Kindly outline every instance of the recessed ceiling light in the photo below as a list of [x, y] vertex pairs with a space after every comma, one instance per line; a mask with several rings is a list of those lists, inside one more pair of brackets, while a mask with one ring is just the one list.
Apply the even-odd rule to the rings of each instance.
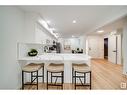
[[51, 31], [55, 31], [55, 28], [50, 28]]
[[76, 23], [76, 20], [73, 20], [72, 23]]
[[72, 37], [75, 37], [73, 34]]
[[96, 32], [100, 33], [103, 33], [105, 31], [103, 30], [100, 30]]
[[49, 24], [52, 22], [48, 20], [49, 21], [45, 21]]

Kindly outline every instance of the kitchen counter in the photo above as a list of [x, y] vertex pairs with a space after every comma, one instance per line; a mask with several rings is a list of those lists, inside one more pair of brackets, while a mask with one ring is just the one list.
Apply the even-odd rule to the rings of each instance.
[[83, 63], [81, 62], [85, 63], [86, 60], [86, 64], [88, 64], [90, 67], [90, 63], [87, 63], [88, 59], [89, 60], [92, 58], [90, 56], [83, 54], [64, 54], [50, 53], [47, 53], [33, 57], [27, 57], [29, 56], [20, 58], [18, 60], [34, 61], [62, 61], [66, 62], [64, 61], [76, 62], [80, 62]]
[[[46, 68], [48, 65], [49, 64], [52, 62], [53, 64], [53, 62], [58, 63], [56, 62], [60, 63], [60, 62], [64, 63], [64, 83], [71, 83], [72, 81], [72, 76], [71, 78], [72, 74], [72, 63], [78, 63], [76, 64], [81, 63], [88, 64], [90, 66], [91, 61], [90, 63], [90, 61], [91, 57], [87, 55], [83, 54], [65, 54], [51, 53], [47, 53], [33, 57], [23, 57], [18, 59], [18, 61], [22, 61], [24, 62], [25, 61], [27, 63], [34, 62], [38, 61], [36, 62], [44, 62], [45, 64], [45, 74], [46, 76]], [[45, 76], [45, 81], [46, 81], [46, 77]], [[21, 63], [23, 62], [21, 62], [19, 62]]]

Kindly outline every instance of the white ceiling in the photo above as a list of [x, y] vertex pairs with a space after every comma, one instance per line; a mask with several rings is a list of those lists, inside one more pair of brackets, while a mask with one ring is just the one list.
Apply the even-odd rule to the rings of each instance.
[[[92, 32], [86, 34], [91, 35], [103, 35], [108, 34], [113, 31], [121, 29], [123, 29], [126, 22], [127, 16], [123, 17], [114, 21], [107, 24], [99, 28]], [[105, 32], [100, 33], [96, 32], [99, 31], [101, 30]]]
[[[50, 26], [56, 29], [56, 31], [60, 33], [61, 35], [61, 37], [71, 37], [72, 35], [77, 36], [78, 36], [82, 35], [86, 33], [92, 32], [110, 22], [116, 20], [121, 17], [126, 15], [127, 13], [127, 6], [20, 6], [20, 8], [27, 12], [35, 12], [41, 14], [44, 19], [46, 20], [50, 20], [51, 21]], [[72, 21], [75, 20], [78, 22], [75, 24], [73, 24]]]

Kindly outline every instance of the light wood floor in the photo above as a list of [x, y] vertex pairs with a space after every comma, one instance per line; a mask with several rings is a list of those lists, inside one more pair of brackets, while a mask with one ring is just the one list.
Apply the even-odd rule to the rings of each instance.
[[[127, 83], [127, 76], [126, 78], [123, 74], [122, 76], [122, 65], [119, 65], [113, 64], [107, 61], [108, 60], [93, 59], [91, 63], [92, 73], [92, 87], [93, 91], [95, 89], [104, 90], [113, 89], [111, 90], [116, 89], [123, 89], [120, 86], [122, 82], [123, 82]], [[70, 84], [64, 84], [64, 90], [69, 90], [70, 88], [70, 90], [74, 89], [74, 85]], [[39, 89], [43, 89], [42, 90], [46, 89], [46, 84], [39, 83]], [[36, 86], [26, 86], [25, 89], [36, 89]], [[50, 87], [52, 88], [48, 88], [51, 89], [60, 89], [60, 87]], [[84, 88], [80, 87], [77, 89], [87, 89], [89, 88]], [[126, 87], [125, 89], [127, 89]]]
[[95, 89], [122, 89], [120, 88], [121, 82], [126, 82], [127, 84], [127, 78], [123, 75], [122, 74], [122, 65], [118, 65], [111, 63], [106, 60], [92, 60], [92, 83], [93, 81], [92, 86], [92, 88]]

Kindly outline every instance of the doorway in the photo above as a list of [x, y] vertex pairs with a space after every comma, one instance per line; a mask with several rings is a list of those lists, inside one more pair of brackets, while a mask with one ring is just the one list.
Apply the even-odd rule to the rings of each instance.
[[104, 38], [104, 59], [108, 59], [108, 38]]

